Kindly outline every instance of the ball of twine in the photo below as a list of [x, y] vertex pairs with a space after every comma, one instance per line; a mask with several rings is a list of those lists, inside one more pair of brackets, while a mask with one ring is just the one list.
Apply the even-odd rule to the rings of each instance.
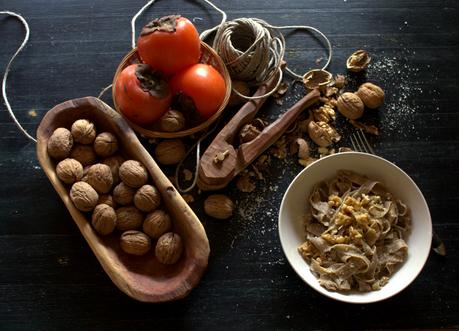
[[213, 47], [221, 57], [225, 63], [230, 74], [233, 79], [247, 82], [251, 86], [257, 86], [272, 78], [279, 70], [285, 51], [285, 40], [283, 36], [277, 29], [273, 29], [268, 23], [260, 19], [254, 18], [240, 18], [222, 23], [218, 29], [214, 40]]

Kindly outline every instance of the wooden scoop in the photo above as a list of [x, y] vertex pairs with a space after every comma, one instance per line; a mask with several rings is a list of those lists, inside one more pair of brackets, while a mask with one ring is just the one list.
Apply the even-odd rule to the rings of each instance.
[[[320, 94], [318, 90], [313, 90], [305, 96], [274, 122], [265, 128], [255, 139], [240, 145], [236, 149], [233, 144], [241, 127], [254, 119], [257, 112], [267, 98], [252, 100], [245, 104], [219, 133], [207, 149], [203, 155], [200, 162], [198, 179], [197, 183], [200, 189], [205, 190], [216, 190], [225, 187], [231, 180], [251, 163], [279, 138], [295, 120], [302, 111], [315, 103], [319, 100]], [[274, 85], [275, 78], [266, 84], [261, 86], [254, 95], [256, 96], [264, 94]], [[220, 162], [215, 162], [215, 157], [220, 153], [225, 153], [225, 158]]]
[[[37, 132], [37, 151], [38, 159], [47, 176], [69, 211], [75, 222], [107, 274], [119, 289], [131, 297], [140, 301], [151, 302], [160, 302], [174, 300], [185, 297], [197, 284], [201, 278], [208, 264], [209, 244], [205, 231], [200, 221], [193, 212], [139, 141], [132, 130], [118, 113], [97, 98], [91, 97], [85, 97], [64, 102], [56, 106], [47, 113], [41, 122]], [[56, 162], [49, 157], [47, 150], [47, 141], [55, 129], [59, 127], [70, 128], [74, 121], [83, 118], [94, 122], [98, 132], [108, 131], [116, 135], [120, 144], [121, 153], [124, 157], [138, 160], [147, 168], [154, 184], [161, 193], [163, 204], [162, 208], [166, 209], [173, 221], [173, 231], [180, 234], [184, 242], [184, 252], [179, 261], [173, 265], [163, 265], [156, 260], [154, 253], [154, 243], [151, 251], [145, 255], [139, 257], [126, 254], [121, 249], [119, 243], [120, 233], [115, 233], [105, 237], [99, 236], [92, 228], [90, 222], [90, 214], [83, 213], [76, 209], [69, 197], [69, 186], [64, 185], [57, 177], [55, 170]]]

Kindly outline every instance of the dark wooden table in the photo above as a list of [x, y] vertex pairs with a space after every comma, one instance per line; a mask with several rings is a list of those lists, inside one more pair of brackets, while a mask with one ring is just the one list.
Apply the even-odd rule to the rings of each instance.
[[[330, 71], [345, 74], [345, 59], [354, 49], [365, 48], [374, 58], [366, 76], [352, 76], [351, 84], [367, 79], [382, 85], [387, 93], [387, 102], [374, 118], [381, 129], [381, 136], [372, 139], [377, 153], [401, 166], [418, 184], [429, 203], [435, 229], [444, 240], [449, 254], [444, 258], [432, 254], [420, 276], [403, 292], [384, 302], [368, 305], [353, 305], [336, 302], [320, 295], [303, 283], [288, 264], [281, 250], [277, 230], [277, 214], [283, 193], [291, 180], [301, 169], [294, 159], [274, 162], [272, 174], [252, 194], [241, 194], [232, 185], [226, 190], [238, 203], [237, 215], [229, 222], [218, 222], [203, 216], [200, 198], [193, 206], [205, 225], [211, 245], [209, 267], [199, 286], [185, 300], [164, 304], [143, 304], [132, 300], [115, 287], [100, 266], [37, 162], [34, 144], [26, 140], [17, 130], [2, 106], [0, 114], [0, 330], [102, 329], [249, 330], [366, 329], [459, 327], [458, 252], [459, 226], [457, 212], [459, 197], [459, 114], [457, 110], [459, 60], [458, 3], [454, 1], [364, 0], [301, 1], [229, 1], [215, 0], [230, 17], [258, 17], [275, 24], [308, 24], [321, 29], [331, 40], [335, 51]], [[7, 9], [23, 13], [32, 29], [30, 42], [15, 64], [8, 84], [10, 100], [20, 120], [33, 133], [44, 113], [54, 105], [71, 98], [98, 94], [101, 88], [110, 83], [117, 64], [130, 47], [130, 19], [145, 1], [77, 1], [11, 1], [1, 0], [0, 10]], [[220, 16], [200, 1], [159, 1], [139, 21], [139, 26], [149, 18], [177, 12], [194, 19], [200, 31], [219, 22]], [[315, 60], [326, 55], [320, 43], [301, 33], [289, 34], [287, 58], [291, 66], [301, 71], [316, 66]], [[23, 29], [16, 20], [0, 17], [0, 66], [2, 70], [22, 39]], [[270, 101], [263, 112], [274, 117], [299, 98], [300, 93], [292, 92], [281, 108]]]

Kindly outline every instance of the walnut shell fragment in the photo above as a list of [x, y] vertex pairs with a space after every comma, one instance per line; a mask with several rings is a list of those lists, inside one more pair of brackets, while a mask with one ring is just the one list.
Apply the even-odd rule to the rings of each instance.
[[327, 85], [331, 82], [333, 77], [331, 73], [325, 70], [321, 69], [315, 69], [307, 72], [303, 77], [303, 82], [306, 88], [310, 89], [314, 89], [323, 86]]
[[149, 237], [145, 234], [139, 231], [131, 230], [123, 233], [120, 238], [120, 245], [122, 250], [128, 254], [140, 256], [146, 254], [150, 250], [151, 246], [151, 241]]
[[55, 159], [60, 160], [68, 157], [71, 151], [73, 144], [73, 138], [70, 131], [65, 128], [57, 128], [53, 133], [48, 140], [47, 145], [47, 151], [50, 156]]
[[164, 264], [168, 264], [168, 265], [176, 263], [179, 259], [182, 254], [183, 250], [183, 245], [181, 237], [177, 233], [168, 232], [161, 236], [158, 240], [155, 250], [155, 255], [159, 262]]
[[59, 179], [66, 184], [72, 184], [77, 181], [81, 180], [83, 176], [83, 167], [76, 159], [67, 158], [58, 163], [56, 167], [56, 174]]
[[354, 72], [359, 72], [363, 70], [367, 67], [371, 60], [370, 56], [368, 54], [365, 50], [358, 50], [355, 52], [347, 59], [346, 64], [348, 70]]

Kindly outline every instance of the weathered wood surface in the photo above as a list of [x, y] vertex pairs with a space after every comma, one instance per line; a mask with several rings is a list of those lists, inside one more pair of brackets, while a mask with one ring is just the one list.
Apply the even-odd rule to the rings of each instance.
[[[290, 157], [290, 163], [274, 160], [269, 175], [252, 194], [242, 194], [231, 185], [225, 190], [238, 204], [236, 216], [228, 222], [219, 222], [203, 216], [201, 196], [192, 206], [203, 221], [212, 248], [208, 269], [199, 285], [185, 300], [161, 305], [141, 304], [127, 297], [113, 285], [90, 250], [38, 163], [34, 145], [20, 135], [4, 110], [0, 111], [0, 329], [110, 329], [257, 330], [354, 329], [459, 327], [458, 254], [459, 223], [456, 211], [459, 199], [459, 116], [457, 104], [459, 70], [458, 5], [456, 1], [388, 1], [264, 1], [214, 1], [228, 12], [230, 18], [255, 16], [276, 24], [308, 24], [319, 28], [330, 37], [335, 53], [330, 72], [345, 73], [345, 59], [356, 49], [365, 48], [373, 55], [373, 63], [366, 76], [386, 89], [386, 105], [373, 117], [381, 129], [381, 136], [371, 139], [377, 153], [401, 166], [418, 184], [429, 203], [435, 229], [447, 244], [448, 254], [444, 259], [432, 254], [421, 274], [409, 288], [387, 301], [366, 306], [348, 305], [332, 301], [317, 294], [298, 278], [283, 256], [277, 234], [277, 213], [283, 192], [301, 167]], [[0, 8], [21, 12], [28, 20], [32, 30], [30, 42], [14, 66], [8, 86], [11, 102], [22, 123], [33, 133], [46, 111], [64, 100], [95, 94], [110, 83], [117, 65], [130, 47], [130, 19], [145, 1], [31, 1], [0, 1]], [[139, 20], [139, 26], [150, 17], [178, 12], [195, 20], [200, 31], [219, 22], [220, 16], [199, 1], [161, 0]], [[287, 62], [300, 73], [316, 66], [315, 59], [327, 56], [320, 44], [302, 33], [293, 33], [288, 36]], [[20, 42], [23, 31], [16, 21], [1, 17], [0, 22], [0, 65], [2, 69]], [[302, 93], [292, 91], [281, 108], [269, 100], [262, 111], [271, 121], [298, 100]], [[36, 118], [27, 113], [36, 110]], [[344, 130], [344, 144], [349, 142]]]

